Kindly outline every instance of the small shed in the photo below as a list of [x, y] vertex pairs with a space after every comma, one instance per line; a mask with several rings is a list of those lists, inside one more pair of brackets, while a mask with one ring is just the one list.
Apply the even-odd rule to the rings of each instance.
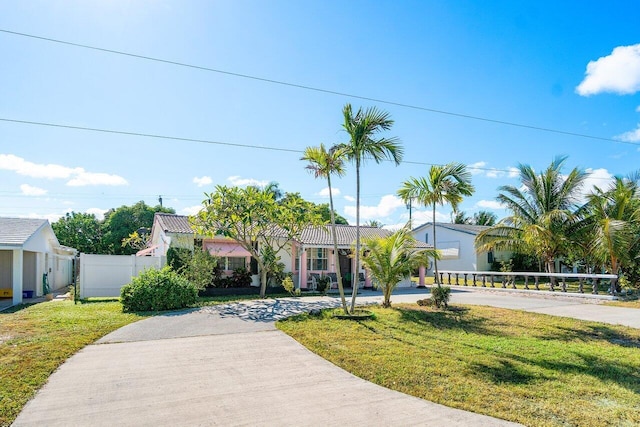
[[0, 298], [10, 298], [13, 305], [23, 303], [23, 297], [38, 297], [43, 295], [43, 283], [45, 279], [51, 291], [65, 287], [73, 282], [73, 264], [76, 253], [75, 249], [60, 245], [58, 240], [48, 220], [44, 219], [16, 218], [0, 218]]

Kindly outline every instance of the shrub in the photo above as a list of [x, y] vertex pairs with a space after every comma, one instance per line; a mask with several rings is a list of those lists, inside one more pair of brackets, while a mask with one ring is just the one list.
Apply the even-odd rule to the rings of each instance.
[[328, 289], [330, 285], [332, 279], [328, 276], [324, 276], [324, 275], [318, 278], [316, 285], [316, 290], [321, 293], [325, 293]]
[[161, 270], [153, 269], [146, 270], [137, 277], [133, 278], [130, 283], [122, 287], [121, 292], [121, 300], [124, 312], [147, 311], [156, 311], [178, 309], [190, 306], [196, 302], [197, 295], [198, 291], [195, 285], [179, 275], [169, 267], [165, 267]]
[[187, 248], [180, 248], [170, 247], [167, 252], [167, 263], [174, 271], [179, 272], [188, 267], [192, 257], [192, 251]]
[[298, 289], [294, 289], [294, 285], [293, 281], [291, 277], [286, 276], [282, 282], [282, 286], [284, 287], [285, 291], [289, 292], [291, 295], [295, 295], [295, 291]]
[[431, 297], [436, 307], [441, 308], [443, 307], [446, 308], [448, 307], [448, 300], [449, 302], [451, 288], [447, 286], [443, 286], [439, 287], [437, 286], [431, 286]]
[[214, 285], [217, 273], [218, 258], [210, 254], [208, 251], [196, 250], [190, 260], [188, 264], [181, 272], [182, 276], [195, 285], [200, 290]]
[[434, 304], [434, 300], [431, 298], [427, 298], [423, 299], [420, 299], [415, 302], [420, 306], [433, 306]]
[[239, 267], [234, 270], [230, 279], [230, 287], [247, 287], [251, 285], [252, 281], [252, 274], [247, 269], [243, 267]]

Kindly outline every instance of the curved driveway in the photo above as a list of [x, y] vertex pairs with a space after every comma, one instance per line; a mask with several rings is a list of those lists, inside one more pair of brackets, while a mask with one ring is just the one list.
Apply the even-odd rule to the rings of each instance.
[[[274, 327], [274, 320], [311, 309], [336, 306], [339, 302], [335, 297], [269, 300], [215, 306], [152, 317], [124, 327], [108, 335], [74, 355], [51, 376], [48, 382], [26, 406], [15, 422], [14, 426], [145, 426], [193, 426], [222, 425], [226, 426], [399, 425], [495, 426], [516, 424], [439, 405], [384, 388], [358, 378], [317, 356]], [[451, 295], [454, 302], [502, 306], [552, 314], [596, 312], [590, 314], [592, 321], [612, 310], [620, 317], [630, 317], [640, 325], [640, 310], [609, 307], [572, 301], [457, 291]], [[413, 290], [394, 296], [394, 302], [414, 301], [425, 296], [425, 292]], [[380, 295], [361, 296], [359, 302], [374, 302], [380, 300]]]

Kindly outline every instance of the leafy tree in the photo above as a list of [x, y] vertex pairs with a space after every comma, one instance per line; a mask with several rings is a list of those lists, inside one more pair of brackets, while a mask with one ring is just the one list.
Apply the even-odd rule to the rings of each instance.
[[334, 211], [331, 180], [331, 175], [333, 174], [339, 177], [344, 176], [345, 172], [343, 157], [343, 150], [339, 148], [334, 148], [327, 150], [322, 142], [318, 147], [307, 147], [301, 159], [309, 162], [306, 169], [313, 173], [316, 178], [322, 177], [327, 179], [329, 194], [330, 205], [329, 209], [330, 213], [330, 219], [334, 250], [334, 264], [336, 267], [337, 282], [342, 305], [345, 315], [348, 311], [343, 286], [340, 268], [336, 229], [336, 216]]
[[135, 253], [136, 250], [130, 246], [123, 247], [122, 243], [126, 239], [133, 233], [143, 228], [150, 229], [153, 224], [153, 220], [155, 212], [175, 213], [174, 209], [157, 206], [153, 207], [146, 205], [143, 200], [131, 206], [122, 206], [116, 209], [110, 209], [105, 215], [103, 226], [103, 244], [107, 253], [120, 255], [121, 254], [127, 255]]
[[386, 237], [373, 237], [363, 239], [362, 247], [363, 255], [363, 262], [376, 283], [381, 287], [384, 294], [383, 307], [391, 307], [390, 297], [393, 291], [402, 279], [410, 276], [413, 270], [421, 265], [428, 265], [429, 258], [437, 258], [437, 251], [433, 249], [416, 250], [416, 240], [412, 237], [409, 223], [401, 229]]
[[[462, 200], [464, 196], [468, 196], [472, 195], [475, 189], [471, 182], [471, 175], [464, 164], [456, 163], [450, 163], [446, 165], [435, 165], [431, 166], [427, 177], [411, 178], [403, 183], [402, 187], [398, 192], [399, 196], [406, 202], [412, 199], [425, 206], [431, 206], [433, 214], [433, 245], [437, 250], [436, 227], [436, 206], [449, 203], [455, 211]], [[437, 261], [435, 258], [434, 261], [435, 282], [439, 287], [441, 286], [438, 272]]]
[[[389, 130], [394, 123], [387, 112], [381, 111], [374, 107], [364, 110], [360, 107], [354, 115], [351, 104], [346, 104], [343, 110], [343, 128], [349, 136], [349, 142], [338, 145], [338, 149], [342, 150], [346, 159], [355, 163], [356, 177], [356, 270], [360, 268], [360, 168], [368, 160], [372, 160], [378, 163], [386, 159], [393, 160], [397, 166], [401, 162], [404, 150], [396, 137], [389, 138], [377, 137], [378, 133]], [[358, 288], [355, 281], [359, 274], [354, 274], [354, 279], [351, 306], [351, 313], [354, 309]]]
[[321, 222], [312, 205], [300, 198], [290, 197], [279, 204], [269, 193], [254, 187], [241, 188], [237, 187], [216, 186], [215, 192], [208, 194], [203, 203], [203, 209], [195, 216], [191, 220], [198, 233], [204, 235], [222, 235], [237, 242], [252, 255], [257, 262], [260, 270], [261, 280], [260, 296], [264, 298], [266, 293], [267, 275], [278, 261], [276, 254], [287, 247], [294, 239], [299, 238], [302, 231], [307, 225], [319, 225]]
[[585, 172], [574, 167], [566, 177], [561, 171], [567, 157], [558, 157], [552, 161], [549, 167], [538, 175], [529, 165], [519, 165], [521, 186], [501, 186], [497, 200], [510, 210], [512, 214], [492, 227], [478, 234], [476, 238], [476, 248], [481, 251], [498, 250], [509, 250], [535, 256], [543, 261], [547, 272], [551, 273], [555, 271], [555, 260], [558, 256], [568, 254], [572, 245], [572, 231], [578, 218], [575, 214], [580, 190], [587, 176]]
[[473, 215], [473, 221], [472, 219], [473, 224], [477, 225], [486, 226], [492, 226], [496, 224], [497, 218], [497, 214], [487, 211], [481, 210]]
[[101, 225], [94, 214], [71, 212], [52, 224], [52, 227], [60, 243], [60, 244], [74, 248], [83, 253], [92, 254], [99, 254], [103, 252]]
[[[349, 225], [348, 221], [334, 210], [330, 208], [329, 203], [325, 203], [321, 204], [316, 204], [316, 212], [320, 215], [324, 222], [337, 224], [342, 225]], [[334, 221], [331, 220], [333, 214]]]

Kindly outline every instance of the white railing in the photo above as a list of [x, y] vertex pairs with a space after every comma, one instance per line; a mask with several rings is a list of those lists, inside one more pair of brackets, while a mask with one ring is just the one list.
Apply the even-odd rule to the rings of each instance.
[[[590, 287], [593, 294], [597, 294], [600, 286], [601, 282], [609, 282], [608, 290], [612, 295], [615, 294], [618, 276], [614, 274], [559, 273], [519, 272], [470, 271], [452, 271], [445, 270], [439, 271], [441, 283], [445, 283], [449, 285], [468, 286], [478, 286], [478, 281], [481, 287], [496, 287], [517, 289], [516, 284], [516, 278], [523, 278], [524, 290], [544, 290], [539, 287], [547, 285], [549, 291], [556, 291], [556, 288], [563, 292], [568, 292], [568, 283], [577, 282], [577, 292], [584, 293], [585, 286]], [[541, 283], [541, 278], [549, 278], [548, 283]]]

